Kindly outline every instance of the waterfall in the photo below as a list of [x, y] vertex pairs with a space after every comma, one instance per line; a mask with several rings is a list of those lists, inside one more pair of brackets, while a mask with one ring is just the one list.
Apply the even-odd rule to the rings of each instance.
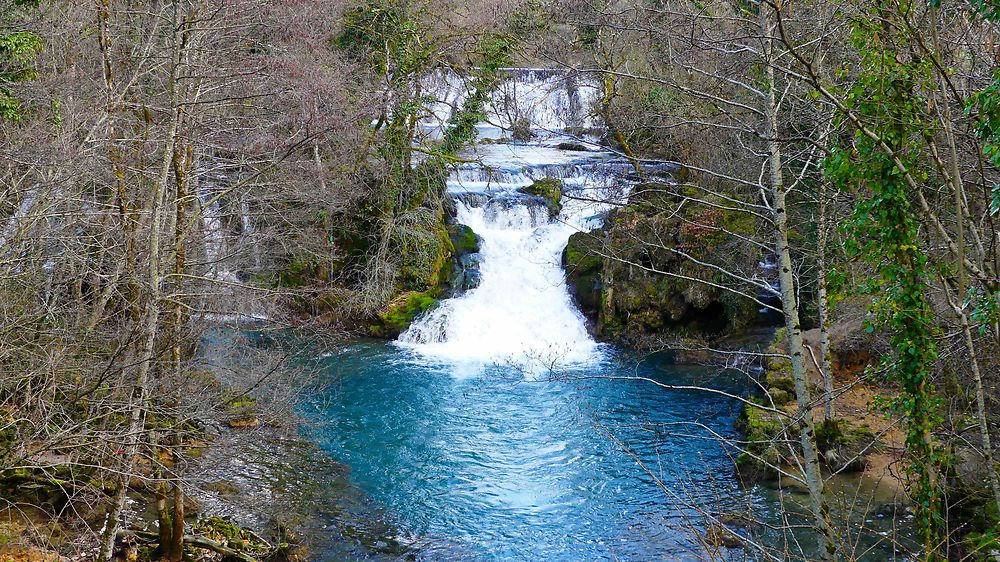
[[226, 281], [238, 281], [237, 276], [228, 266], [226, 262], [229, 257], [226, 242], [227, 235], [223, 221], [224, 217], [220, 202], [215, 196], [214, 191], [206, 187], [198, 189], [198, 195], [201, 206], [201, 218], [204, 235], [204, 247], [209, 276], [218, 279]]
[[245, 196], [240, 198], [241, 228], [240, 239], [241, 243], [249, 246], [253, 259], [253, 267], [259, 271], [262, 267], [263, 260], [260, 247], [253, 239], [255, 232], [254, 222], [251, 213], [250, 200]]
[[456, 202], [458, 222], [470, 226], [481, 238], [481, 285], [459, 297], [445, 301], [416, 322], [400, 336], [399, 343], [426, 356], [453, 361], [508, 363], [537, 366], [588, 362], [598, 357], [598, 345], [588, 334], [583, 316], [575, 307], [566, 286], [561, 264], [561, 253], [570, 235], [585, 227], [577, 218], [581, 213], [564, 212], [560, 220], [550, 221], [546, 207], [529, 198], [514, 202], [494, 197], [486, 205], [474, 206], [460, 200]]
[[[566, 134], [582, 126], [592, 126], [594, 120], [587, 114], [598, 91], [593, 82], [564, 72], [540, 69], [510, 70], [509, 80], [495, 93], [486, 122], [478, 124], [480, 138], [501, 139], [516, 119], [528, 117], [534, 137], [529, 142], [483, 142], [470, 147], [464, 155], [472, 162], [454, 169], [447, 183], [457, 211], [455, 222], [469, 226], [481, 237], [480, 286], [444, 302], [417, 319], [397, 340], [397, 345], [410, 349], [425, 358], [457, 364], [508, 364], [530, 371], [599, 360], [602, 347], [588, 334], [586, 321], [570, 297], [560, 259], [570, 235], [600, 226], [604, 212], [627, 191], [629, 165], [619, 157], [597, 148], [596, 141]], [[461, 102], [462, 81], [450, 74], [437, 76], [427, 89], [436, 93], [435, 119], [439, 123], [446, 121], [448, 110]], [[552, 218], [542, 200], [517, 191], [542, 178], [561, 179], [564, 193], [562, 212]]]
[[4, 248], [10, 240], [15, 239], [21, 226], [21, 222], [27, 217], [39, 198], [39, 194], [37, 190], [31, 190], [26, 193], [18, 206], [8, 218], [5, 226], [0, 232], [0, 251]]
[[[509, 76], [493, 94], [485, 113], [488, 117], [478, 126], [482, 138], [497, 138], [505, 131], [509, 131], [519, 119], [528, 119], [535, 133], [545, 135], [569, 129], [597, 129], [599, 122], [590, 112], [600, 96], [600, 81], [593, 75], [550, 69], [511, 68], [502, 70]], [[423, 129], [430, 138], [440, 138], [453, 112], [463, 104], [468, 97], [470, 86], [465, 77], [449, 70], [443, 70], [430, 75], [421, 82], [422, 89], [435, 100], [422, 122]]]

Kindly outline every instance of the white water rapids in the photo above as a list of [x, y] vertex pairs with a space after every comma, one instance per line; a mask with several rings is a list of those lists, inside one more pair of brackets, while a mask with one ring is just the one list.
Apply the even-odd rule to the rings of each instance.
[[584, 318], [574, 305], [568, 292], [560, 262], [561, 253], [570, 235], [582, 228], [568, 213], [558, 221], [550, 221], [545, 207], [517, 203], [508, 207], [493, 203], [475, 208], [459, 201], [457, 221], [471, 227], [481, 238], [481, 285], [459, 297], [445, 301], [418, 321], [399, 338], [401, 342], [428, 356], [456, 361], [522, 363], [545, 365], [588, 362], [596, 357], [597, 345], [587, 332]]
[[[611, 206], [603, 202], [590, 202], [583, 199], [601, 199], [621, 193], [621, 181], [611, 170], [619, 170], [612, 154], [598, 150], [559, 150], [558, 143], [572, 140], [561, 131], [589, 120], [583, 112], [597, 91], [557, 73], [528, 71], [516, 73], [504, 91], [531, 93], [517, 99], [522, 106], [530, 101], [529, 117], [537, 138], [525, 143], [479, 144], [466, 155], [478, 162], [452, 172], [448, 190], [456, 198], [457, 222], [468, 226], [481, 237], [480, 285], [464, 294], [445, 301], [412, 324], [397, 343], [427, 358], [465, 365], [506, 364], [532, 371], [564, 365], [589, 363], [600, 357], [600, 345], [589, 335], [584, 317], [576, 308], [566, 286], [560, 257], [571, 234], [600, 226], [602, 213]], [[516, 191], [543, 177], [561, 178], [564, 186], [563, 211], [552, 220], [541, 201]], [[494, 96], [496, 118], [480, 125], [480, 138], [496, 138], [503, 135], [503, 128], [512, 121], [509, 107], [503, 103]]]

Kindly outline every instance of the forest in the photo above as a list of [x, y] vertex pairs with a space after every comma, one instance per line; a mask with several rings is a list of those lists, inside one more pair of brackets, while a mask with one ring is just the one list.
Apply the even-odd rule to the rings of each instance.
[[985, 561], [1000, 559], [1000, 96], [1000, 1], [986, 0], [0, 0], [0, 562], [56, 561], [633, 560]]

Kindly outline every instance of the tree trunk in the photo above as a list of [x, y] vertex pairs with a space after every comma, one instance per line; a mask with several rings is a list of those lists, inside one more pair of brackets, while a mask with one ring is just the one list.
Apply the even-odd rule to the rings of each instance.
[[154, 359], [160, 312], [160, 292], [162, 281], [160, 266], [160, 242], [163, 219], [164, 198], [170, 177], [171, 161], [177, 134], [179, 114], [178, 110], [179, 104], [177, 84], [181, 55], [183, 48], [175, 5], [172, 12], [171, 62], [168, 79], [168, 92], [171, 101], [169, 122], [165, 134], [163, 152], [157, 177], [151, 196], [151, 208], [148, 247], [148, 285], [143, 316], [142, 335], [142, 347], [138, 362], [134, 385], [131, 392], [129, 425], [123, 455], [123, 466], [114, 502], [108, 516], [97, 559], [101, 562], [111, 560], [115, 540], [120, 526], [129, 482], [138, 454], [141, 435], [144, 429], [147, 405], [150, 391], [149, 378]]
[[768, 148], [769, 174], [769, 187], [774, 225], [775, 247], [779, 262], [778, 270], [782, 304], [787, 332], [787, 340], [797, 401], [797, 427], [804, 464], [804, 475], [809, 495], [810, 507], [818, 537], [819, 557], [825, 561], [832, 561], [837, 559], [837, 546], [824, 497], [824, 484], [816, 444], [811, 400], [804, 357], [804, 346], [797, 302], [794, 276], [788, 234], [786, 202], [778, 124], [778, 110], [773, 58], [772, 25], [769, 18], [770, 8], [761, 3], [759, 7], [761, 35], [765, 43], [764, 60], [767, 83], [766, 97], [763, 109], [766, 116], [766, 137]]
[[825, 180], [821, 180], [819, 198], [818, 239], [817, 247], [819, 338], [821, 361], [820, 369], [824, 387], [824, 419], [828, 421], [833, 420], [835, 416], [834, 393], [834, 386], [829, 338], [829, 304], [826, 278], [827, 272], [826, 255], [827, 233], [827, 185]]
[[[973, 381], [976, 400], [976, 414], [982, 442], [984, 462], [987, 466], [990, 484], [996, 504], [1000, 507], [1000, 477], [997, 473], [990, 432], [982, 374], [980, 368], [978, 355], [973, 336], [968, 314], [961, 305], [962, 301], [952, 302], [951, 306], [959, 320], [961, 326], [964, 344], [969, 355], [970, 368], [973, 376]], [[950, 286], [946, 280], [944, 286], [946, 292], [950, 291]]]

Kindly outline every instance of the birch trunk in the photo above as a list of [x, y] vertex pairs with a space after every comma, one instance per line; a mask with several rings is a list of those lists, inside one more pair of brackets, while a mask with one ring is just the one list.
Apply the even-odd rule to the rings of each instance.
[[[976, 415], [983, 447], [983, 457], [987, 467], [991, 490], [997, 505], [1000, 505], [1000, 477], [997, 473], [989, 425], [982, 374], [979, 362], [979, 358], [973, 337], [971, 324], [968, 316], [960, 300], [950, 302], [952, 308], [960, 322], [964, 344], [969, 355], [970, 369], [973, 376], [973, 382], [976, 401]], [[944, 280], [944, 288], [947, 294], [951, 289], [950, 284]]]
[[817, 247], [818, 279], [818, 298], [819, 335], [821, 362], [821, 372], [824, 388], [824, 419], [829, 421], [835, 418], [834, 387], [829, 339], [829, 304], [826, 278], [827, 272], [826, 255], [827, 233], [827, 183], [821, 179], [819, 198], [818, 242]]
[[824, 483], [816, 447], [812, 405], [805, 364], [803, 339], [799, 316], [788, 233], [786, 199], [778, 125], [778, 107], [773, 60], [772, 24], [770, 20], [770, 7], [759, 3], [761, 37], [764, 42], [764, 60], [767, 83], [766, 97], [763, 111], [766, 117], [766, 138], [768, 147], [769, 185], [774, 226], [775, 248], [779, 261], [778, 270], [782, 304], [787, 332], [787, 341], [796, 393], [797, 415], [797, 428], [804, 465], [804, 477], [808, 491], [810, 507], [818, 537], [818, 553], [822, 561], [837, 560], [837, 546], [824, 497]]

